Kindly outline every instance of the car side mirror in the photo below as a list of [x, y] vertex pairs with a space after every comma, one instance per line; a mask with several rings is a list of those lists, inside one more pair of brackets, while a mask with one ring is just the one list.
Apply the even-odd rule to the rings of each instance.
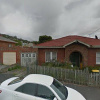
[[56, 97], [52, 100], [58, 100]]

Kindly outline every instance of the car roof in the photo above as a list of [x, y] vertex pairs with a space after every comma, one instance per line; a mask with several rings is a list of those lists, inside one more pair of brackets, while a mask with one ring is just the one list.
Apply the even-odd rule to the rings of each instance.
[[27, 76], [21, 81], [24, 82], [29, 82], [34, 83], [41, 84], [44, 85], [42, 84], [46, 85], [50, 85], [49, 86], [51, 85], [53, 81], [53, 77], [45, 75], [39, 74], [31, 74]]

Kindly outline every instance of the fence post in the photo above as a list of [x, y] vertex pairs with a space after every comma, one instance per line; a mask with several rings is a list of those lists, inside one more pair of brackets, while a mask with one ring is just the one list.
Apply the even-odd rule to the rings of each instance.
[[88, 68], [86, 68], [86, 76], [87, 84], [89, 87], [90, 83], [89, 72]]
[[76, 69], [75, 71], [75, 84], [76, 82]]
[[26, 61], [27, 72], [27, 76], [30, 72], [30, 70], [29, 65]]
[[99, 84], [99, 88], [100, 86], [100, 68], [99, 71], [99, 81], [98, 79], [99, 83], [98, 81]]

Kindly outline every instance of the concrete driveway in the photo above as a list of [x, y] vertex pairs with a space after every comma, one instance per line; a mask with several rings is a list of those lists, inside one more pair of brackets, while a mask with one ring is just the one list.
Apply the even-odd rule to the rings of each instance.
[[82, 86], [71, 84], [67, 84], [67, 86], [72, 88], [80, 92], [86, 99], [87, 100], [100, 100], [100, 88], [90, 87], [86, 86]]

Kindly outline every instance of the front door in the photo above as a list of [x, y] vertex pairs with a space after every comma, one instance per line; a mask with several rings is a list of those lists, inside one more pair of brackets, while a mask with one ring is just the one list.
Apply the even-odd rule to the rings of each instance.
[[72, 54], [71, 52], [70, 59], [70, 60], [74, 67], [75, 66], [80, 67], [80, 65], [82, 62], [82, 56], [80, 52], [73, 52]]

